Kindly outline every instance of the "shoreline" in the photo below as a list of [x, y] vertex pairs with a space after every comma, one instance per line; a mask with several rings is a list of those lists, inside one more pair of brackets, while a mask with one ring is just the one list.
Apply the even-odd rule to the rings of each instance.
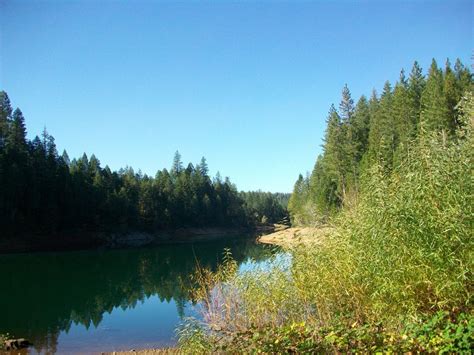
[[[256, 240], [258, 243], [279, 246], [286, 249], [290, 249], [299, 245], [313, 245], [322, 243], [326, 235], [333, 231], [333, 227], [326, 225], [315, 227], [288, 227], [288, 226], [276, 224], [272, 226], [265, 226], [257, 231]], [[181, 354], [179, 347], [166, 347], [164, 348], [132, 349], [128, 350], [113, 351], [107, 352], [102, 352], [101, 355], [151, 355], [174, 354]]]
[[213, 241], [228, 238], [256, 238], [259, 236], [269, 234], [278, 230], [278, 226], [274, 225], [266, 225], [264, 226], [242, 227], [197, 227], [170, 229], [153, 232], [134, 231], [124, 232], [71, 232], [58, 234], [52, 239], [48, 239], [44, 236], [40, 235], [33, 235], [23, 238], [11, 238], [0, 241], [0, 253], [5, 255], [10, 254], [44, 252], [60, 252], [90, 250], [108, 250], [139, 247]]
[[261, 236], [257, 238], [257, 242], [264, 244], [277, 245], [284, 248], [291, 248], [303, 244], [320, 244], [326, 235], [333, 231], [333, 228], [327, 225], [323, 225], [318, 227], [292, 227], [276, 230], [272, 233]]

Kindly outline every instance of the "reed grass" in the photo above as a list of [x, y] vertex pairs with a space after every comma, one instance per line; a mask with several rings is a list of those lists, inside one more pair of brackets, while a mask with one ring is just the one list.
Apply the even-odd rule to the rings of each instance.
[[239, 273], [229, 254], [218, 272], [202, 271], [197, 294], [203, 305], [204, 323], [197, 327], [200, 338], [188, 332], [180, 333], [183, 350], [198, 339], [203, 352], [222, 351], [266, 352], [309, 351], [337, 352], [358, 349], [364, 351], [468, 351], [473, 343], [474, 319], [472, 301], [474, 286], [474, 253], [472, 195], [472, 148], [473, 96], [463, 104], [463, 128], [458, 131], [456, 137], [447, 138], [445, 134], [422, 134], [412, 145], [405, 159], [388, 174], [380, 165], [374, 165], [366, 174], [356, 203], [351, 203], [333, 222], [335, 229], [320, 245], [291, 248], [291, 263], [284, 264], [275, 263], [268, 268]]

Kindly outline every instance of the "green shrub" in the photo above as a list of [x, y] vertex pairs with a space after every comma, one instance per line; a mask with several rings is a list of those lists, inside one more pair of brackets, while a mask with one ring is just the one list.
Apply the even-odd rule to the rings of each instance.
[[206, 326], [201, 330], [207, 345], [214, 350], [235, 351], [246, 349], [250, 352], [264, 352], [349, 351], [355, 349], [362, 352], [389, 351], [468, 352], [473, 341], [472, 292], [474, 288], [474, 252], [472, 196], [472, 145], [473, 102], [472, 97], [460, 105], [462, 129], [449, 139], [443, 132], [436, 134], [422, 134], [413, 143], [406, 157], [389, 174], [382, 166], [374, 165], [365, 176], [357, 202], [344, 210], [335, 221], [336, 229], [321, 245], [291, 248], [291, 264], [275, 263], [271, 266], [238, 274], [230, 256], [217, 274], [204, 273], [199, 286]]

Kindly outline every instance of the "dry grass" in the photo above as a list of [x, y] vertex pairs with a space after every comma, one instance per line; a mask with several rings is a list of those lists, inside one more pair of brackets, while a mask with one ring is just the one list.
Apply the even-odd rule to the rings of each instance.
[[[287, 329], [291, 334], [296, 324], [303, 324], [311, 329], [329, 329], [337, 327], [339, 342], [334, 349], [351, 349], [351, 332], [355, 331], [359, 349], [372, 350], [385, 346], [378, 340], [388, 334], [400, 334], [400, 329], [416, 329], [414, 337], [420, 343], [392, 345], [394, 350], [432, 349], [438, 352], [442, 343], [452, 352], [469, 346], [474, 322], [468, 316], [459, 324], [461, 337], [454, 339], [450, 319], [464, 313], [472, 314], [474, 255], [472, 195], [472, 137], [466, 128], [467, 139], [455, 139], [451, 142], [444, 142], [442, 136], [430, 135], [414, 143], [413, 152], [389, 175], [380, 165], [374, 165], [364, 179], [359, 202], [341, 213], [333, 222], [336, 227], [311, 228], [307, 227], [285, 229], [260, 238], [260, 242], [282, 245], [291, 259], [291, 263], [276, 263], [242, 273], [236, 273], [230, 257], [217, 273], [205, 272], [199, 282], [205, 317], [203, 327], [189, 327], [189, 331], [180, 333], [180, 348], [190, 350], [199, 346], [204, 350], [259, 350], [271, 343], [268, 352], [272, 353], [277, 343], [287, 340], [289, 348], [318, 346], [319, 340], [308, 345], [306, 334], [289, 341]], [[374, 329], [376, 345], [366, 341], [366, 329]], [[322, 342], [335, 339], [335, 331], [329, 331]], [[281, 339], [273, 337], [278, 329], [282, 330]], [[440, 318], [448, 320], [446, 324], [438, 328]], [[246, 335], [248, 342], [243, 346], [240, 340]], [[446, 339], [441, 339], [439, 329], [443, 329]], [[264, 343], [257, 341], [265, 334]]]
[[333, 231], [333, 227], [328, 226], [312, 227], [296, 227], [278, 230], [273, 233], [259, 237], [258, 242], [265, 244], [279, 245], [285, 248], [290, 248], [300, 244], [320, 244], [327, 235]]

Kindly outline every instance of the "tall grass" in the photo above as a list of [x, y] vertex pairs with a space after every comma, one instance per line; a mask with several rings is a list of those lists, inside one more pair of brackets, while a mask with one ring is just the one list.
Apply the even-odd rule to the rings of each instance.
[[290, 268], [291, 264], [287, 258], [277, 255], [263, 265], [254, 264], [248, 271], [237, 272], [237, 266], [231, 257], [230, 253], [227, 249], [224, 253], [224, 261], [216, 272], [198, 267], [193, 277], [198, 286], [193, 294], [194, 301], [200, 301], [198, 306], [202, 316], [202, 321], [200, 331], [196, 321], [189, 321], [179, 330], [181, 344], [184, 348], [187, 340], [196, 341], [195, 333], [201, 335], [203, 328], [211, 338], [228, 337], [244, 332], [252, 328], [277, 327], [286, 324], [289, 320], [296, 321], [303, 319], [310, 315], [311, 311], [302, 309], [303, 300], [299, 299], [299, 293], [292, 279]]
[[[204, 299], [205, 326], [200, 328], [208, 349], [236, 349], [257, 344], [272, 353], [280, 341], [288, 343], [287, 351], [305, 343], [306, 349], [339, 350], [370, 343], [370, 349], [421, 350], [439, 351], [445, 349], [456, 350], [456, 346], [470, 347], [474, 325], [472, 298], [474, 287], [474, 253], [472, 195], [473, 100], [472, 95], [459, 106], [463, 126], [454, 137], [449, 138], [443, 133], [427, 135], [422, 133], [412, 145], [406, 158], [388, 175], [381, 166], [374, 165], [365, 177], [362, 190], [357, 202], [344, 210], [335, 221], [336, 229], [320, 246], [292, 248], [292, 266], [276, 264], [270, 268], [239, 274], [229, 258], [213, 279], [202, 278], [200, 299]], [[183, 344], [197, 338], [182, 333]], [[406, 337], [422, 334], [419, 342]], [[456, 332], [452, 322], [461, 322]], [[394, 348], [386, 347], [389, 342]]]
[[433, 312], [437, 310], [468, 307], [472, 300], [473, 278], [474, 245], [472, 236], [473, 216], [472, 210], [471, 141], [444, 143], [442, 135], [421, 141], [407, 159], [389, 176], [385, 176], [380, 167], [374, 166], [366, 182], [360, 203], [355, 208], [346, 211], [339, 217], [337, 233], [327, 238], [322, 248], [296, 252], [294, 267], [295, 280], [308, 299], [317, 305], [322, 320], [328, 320], [341, 313], [350, 313], [355, 320], [362, 321], [398, 318], [400, 314], [413, 315]]

